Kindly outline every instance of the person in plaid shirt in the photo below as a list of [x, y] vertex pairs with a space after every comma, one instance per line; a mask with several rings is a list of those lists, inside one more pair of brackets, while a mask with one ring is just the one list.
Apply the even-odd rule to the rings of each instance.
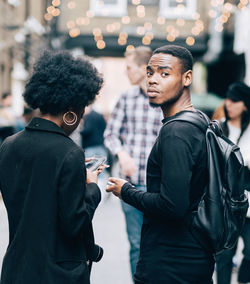
[[[134, 86], [122, 94], [113, 111], [108, 122], [104, 135], [105, 139], [105, 145], [113, 155], [117, 155], [121, 169], [120, 176], [130, 181], [137, 189], [146, 191], [146, 162], [152, 147], [159, 132], [161, 125], [162, 116], [160, 108], [153, 108], [149, 105], [149, 101], [146, 92], [146, 66], [152, 54], [152, 50], [148, 47], [140, 46], [131, 51], [125, 53], [127, 68], [127, 74], [131, 84], [136, 86]], [[140, 240], [142, 221], [142, 213], [133, 207], [123, 202], [122, 207], [125, 215], [128, 238], [130, 243], [130, 262], [132, 275], [134, 274], [137, 261], [139, 256]]]

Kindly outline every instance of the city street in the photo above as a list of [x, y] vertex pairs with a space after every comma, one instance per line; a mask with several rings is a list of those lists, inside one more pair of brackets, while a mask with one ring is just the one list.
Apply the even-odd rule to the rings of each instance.
[[[101, 262], [93, 264], [91, 278], [91, 284], [132, 284], [132, 282], [129, 267], [129, 245], [127, 239], [125, 225], [125, 220], [121, 208], [120, 201], [112, 195], [104, 193], [103, 199], [95, 214], [94, 221], [94, 228], [96, 239], [96, 243], [102, 246], [105, 252]], [[2, 201], [0, 201], [0, 266], [1, 268], [2, 258], [6, 249], [8, 237], [7, 226], [7, 216]], [[237, 284], [235, 272], [233, 276], [232, 284]], [[241, 243], [239, 247], [243, 247]]]

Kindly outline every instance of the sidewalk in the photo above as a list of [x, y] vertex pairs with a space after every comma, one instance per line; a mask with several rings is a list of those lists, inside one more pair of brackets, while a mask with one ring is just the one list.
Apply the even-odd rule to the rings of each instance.
[[[95, 214], [93, 222], [96, 239], [96, 243], [100, 245], [104, 248], [104, 255], [102, 260], [98, 263], [93, 263], [91, 278], [91, 284], [132, 284], [132, 279], [130, 274], [129, 261], [129, 246], [126, 233], [124, 216], [121, 207], [119, 199], [110, 194], [110, 195], [104, 193], [103, 199]], [[0, 269], [1, 267], [2, 259], [6, 249], [8, 241], [8, 232], [7, 215], [2, 200], [0, 202]], [[233, 273], [231, 284], [237, 284], [236, 277], [236, 273]], [[242, 241], [238, 247], [242, 248]], [[213, 284], [217, 284], [215, 280]]]

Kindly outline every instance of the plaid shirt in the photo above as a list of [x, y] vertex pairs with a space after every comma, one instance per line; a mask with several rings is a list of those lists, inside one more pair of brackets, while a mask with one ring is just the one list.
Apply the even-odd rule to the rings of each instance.
[[106, 147], [115, 155], [121, 150], [125, 150], [134, 160], [138, 170], [129, 180], [132, 183], [136, 185], [146, 185], [146, 167], [147, 159], [161, 127], [162, 114], [160, 108], [154, 108], [150, 107], [148, 98], [147, 97], [138, 86], [136, 86], [123, 93], [110, 116], [104, 135]]

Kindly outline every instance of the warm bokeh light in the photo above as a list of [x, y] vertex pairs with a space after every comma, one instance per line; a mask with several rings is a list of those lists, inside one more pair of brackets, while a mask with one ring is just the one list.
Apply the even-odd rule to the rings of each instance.
[[78, 25], [88, 25], [90, 22], [89, 18], [85, 17], [80, 17], [76, 19], [77, 26]]
[[180, 18], [176, 20], [176, 24], [179, 26], [184, 26], [185, 22], [185, 20], [181, 18]]
[[53, 10], [51, 14], [52, 14], [52, 16], [56, 17], [60, 15], [60, 9], [57, 8]]
[[132, 45], [128, 45], [126, 48], [126, 51], [131, 51], [135, 49], [136, 48]]
[[115, 26], [113, 24], [109, 24], [106, 26], [106, 30], [110, 33], [114, 32], [115, 30]]
[[69, 20], [66, 24], [67, 28], [70, 29], [74, 28], [75, 27], [75, 23], [72, 19], [70, 22]]
[[172, 35], [170, 34], [168, 34], [166, 38], [169, 42], [171, 42], [175, 41], [176, 38]]
[[70, 30], [69, 33], [70, 37], [74, 38], [75, 37], [79, 36], [80, 34], [80, 29], [78, 28], [74, 28]]
[[137, 32], [137, 34], [142, 35], [145, 33], [145, 28], [142, 26], [138, 26], [136, 30]]
[[126, 45], [127, 41], [126, 38], [123, 38], [119, 37], [118, 40], [118, 44], [121, 45]]
[[90, 18], [94, 17], [94, 15], [93, 11], [88, 10], [86, 13], [86, 16]]
[[97, 27], [92, 30], [94, 31], [92, 31], [94, 36], [98, 36], [102, 34], [102, 32], [100, 28]]
[[47, 12], [51, 14], [52, 14], [52, 13], [56, 8], [54, 6], [51, 6], [47, 7]]
[[142, 43], [145, 45], [150, 45], [151, 41], [151, 38], [150, 37], [145, 35], [142, 39]]
[[142, 2], [139, 0], [132, 0], [132, 4], [134, 5], [138, 5]]
[[102, 40], [98, 40], [96, 44], [98, 49], [104, 49], [106, 47], [106, 43]]
[[44, 15], [44, 19], [47, 21], [50, 21], [53, 17], [51, 14], [47, 13]]
[[60, 0], [53, 0], [52, 3], [52, 5], [56, 7], [59, 6], [60, 6], [61, 3]]
[[195, 41], [194, 37], [190, 36], [186, 38], [186, 44], [190, 46], [194, 45]]
[[214, 18], [217, 16], [217, 12], [213, 9], [210, 9], [208, 13], [209, 17]]
[[130, 17], [129, 16], [126, 16], [122, 17], [122, 23], [125, 24], [129, 24], [130, 22]]
[[157, 18], [157, 22], [160, 26], [161, 25], [165, 24], [165, 18], [161, 17], [159, 17]]
[[69, 9], [75, 9], [76, 5], [77, 4], [73, 1], [70, 1], [70, 3], [69, 1], [67, 5]]
[[147, 30], [151, 30], [152, 28], [152, 23], [150, 22], [145, 22], [144, 24], [144, 28]]

